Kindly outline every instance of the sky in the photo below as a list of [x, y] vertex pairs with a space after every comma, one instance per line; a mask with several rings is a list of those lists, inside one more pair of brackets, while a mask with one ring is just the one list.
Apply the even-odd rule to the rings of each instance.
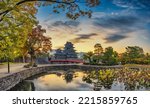
[[[52, 8], [49, 6], [43, 7], [39, 7], [38, 9], [37, 18], [42, 26], [47, 30], [46, 35], [51, 37], [52, 39], [52, 49], [63, 48], [64, 44], [68, 41], [72, 42], [74, 45], [75, 49], [79, 52], [84, 52], [93, 51], [94, 46], [96, 43], [100, 43], [104, 49], [107, 47], [111, 46], [115, 49], [114, 50], [120, 53], [121, 53], [125, 51], [125, 47], [130, 46], [139, 46], [143, 48], [145, 52], [150, 52], [150, 0], [101, 0], [101, 4], [91, 9], [93, 11], [92, 16], [91, 18], [85, 17], [81, 17], [75, 21], [70, 19], [66, 17], [64, 13], [56, 14], [52, 13]], [[80, 4], [80, 7], [84, 9], [87, 8], [83, 5], [85, 4]]]

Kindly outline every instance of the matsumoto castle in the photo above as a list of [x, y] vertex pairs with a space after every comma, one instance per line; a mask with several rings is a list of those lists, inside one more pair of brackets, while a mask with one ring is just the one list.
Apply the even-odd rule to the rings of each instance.
[[66, 42], [66, 43], [63, 50], [59, 49], [57, 49], [54, 55], [49, 62], [53, 64], [57, 63], [60, 64], [76, 63], [80, 63], [81, 64], [82, 63], [83, 65], [83, 60], [79, 59], [75, 50], [74, 51], [74, 47], [72, 43], [70, 42]]
[[75, 50], [74, 51], [74, 47], [72, 43], [70, 42], [66, 42], [64, 49], [65, 50], [57, 49], [55, 55], [54, 54], [54, 59], [77, 59], [77, 54]]

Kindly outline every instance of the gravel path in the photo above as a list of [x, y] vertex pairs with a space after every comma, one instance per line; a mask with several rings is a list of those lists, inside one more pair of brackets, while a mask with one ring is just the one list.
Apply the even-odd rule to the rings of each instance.
[[22, 67], [26, 64], [22, 63], [18, 63], [16, 64], [10, 64], [10, 73], [8, 73], [8, 69], [7, 64], [3, 65], [0, 65], [0, 78], [6, 76], [10, 74], [12, 74], [19, 71], [26, 69]]

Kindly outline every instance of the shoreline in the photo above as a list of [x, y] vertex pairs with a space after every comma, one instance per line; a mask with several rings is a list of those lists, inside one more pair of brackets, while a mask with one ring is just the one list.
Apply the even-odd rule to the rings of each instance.
[[102, 66], [90, 65], [74, 64], [46, 64], [44, 65], [38, 65], [38, 67], [27, 68], [23, 68], [23, 66], [22, 65], [18, 66], [19, 67], [14, 70], [12, 69], [10, 73], [4, 72], [3, 73], [1, 69], [0, 72], [0, 91], [3, 91], [8, 90], [13, 87], [17, 84], [23, 80], [24, 80], [30, 77], [41, 73], [50, 71], [55, 70], [61, 70], [76, 69], [87, 70], [91, 71], [93, 70], [97, 71], [102, 69], [106, 70], [104, 69], [122, 69], [126, 68], [133, 69], [150, 70], [150, 66], [146, 67], [136, 66], [117, 65], [113, 66]]
[[39, 65], [38, 67], [28, 68], [23, 68], [23, 67], [10, 73], [6, 73], [6, 72], [4, 73], [0, 72], [0, 91], [4, 91], [9, 89], [13, 87], [17, 84], [23, 80], [24, 80], [32, 76], [39, 74], [43, 72], [45, 72], [53, 70], [63, 70], [74, 69], [89, 70], [93, 70], [108, 69], [119, 69], [124, 67], [122, 66], [98, 66], [88, 65], [72, 64], [49, 64], [45, 65]]

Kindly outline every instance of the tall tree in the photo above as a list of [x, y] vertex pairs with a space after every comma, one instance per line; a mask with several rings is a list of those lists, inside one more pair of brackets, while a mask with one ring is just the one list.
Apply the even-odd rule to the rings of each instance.
[[148, 53], [146, 53], [144, 59], [144, 63], [146, 64], [150, 64], [150, 54]]
[[90, 52], [85, 53], [83, 58], [86, 60], [88, 60], [88, 61], [91, 65], [92, 61], [92, 58], [94, 54], [91, 50]]
[[136, 46], [128, 46], [127, 48], [126, 46], [126, 51], [127, 55], [131, 58], [139, 58], [145, 55], [144, 54], [143, 48]]
[[[27, 35], [30, 31], [33, 26], [36, 22], [36, 18], [34, 16], [36, 13], [36, 8], [35, 8], [33, 3], [27, 3], [27, 4], [20, 6], [16, 7], [12, 10], [10, 11], [6, 14], [0, 15], [0, 50], [1, 54], [0, 58], [6, 58], [8, 62], [8, 73], [9, 71], [9, 63], [10, 59], [12, 59], [19, 55], [20, 51], [20, 49], [24, 44], [27, 37]], [[1, 13], [4, 9], [8, 8], [10, 9], [12, 5], [11, 2], [13, 1], [9, 0], [2, 0], [0, 3], [0, 11]], [[30, 8], [27, 8], [28, 7]]]
[[138, 46], [130, 46], [126, 47], [126, 52], [122, 54], [122, 58], [121, 59], [123, 63], [135, 63], [136, 59], [138, 59], [144, 57], [144, 52], [142, 48]]
[[95, 64], [99, 64], [103, 55], [103, 49], [100, 43], [98, 43], [94, 45], [94, 50], [93, 63]]
[[35, 59], [37, 54], [42, 53], [47, 53], [50, 49], [51, 51], [51, 38], [43, 35], [45, 34], [43, 33], [46, 33], [46, 30], [41, 28], [43, 27], [39, 25], [36, 26], [38, 27], [33, 28], [31, 33], [28, 34], [28, 38], [23, 48], [24, 49], [24, 53], [27, 54], [27, 53], [30, 54], [31, 58], [31, 65], [32, 65], [36, 62], [34, 61]]
[[114, 65], [118, 63], [118, 55], [116, 51], [114, 51], [112, 47], [107, 47], [105, 50], [102, 60], [104, 64], [109, 65]]
[[94, 45], [94, 54], [97, 55], [101, 55], [103, 51], [103, 49], [101, 45], [101, 44], [98, 43]]

